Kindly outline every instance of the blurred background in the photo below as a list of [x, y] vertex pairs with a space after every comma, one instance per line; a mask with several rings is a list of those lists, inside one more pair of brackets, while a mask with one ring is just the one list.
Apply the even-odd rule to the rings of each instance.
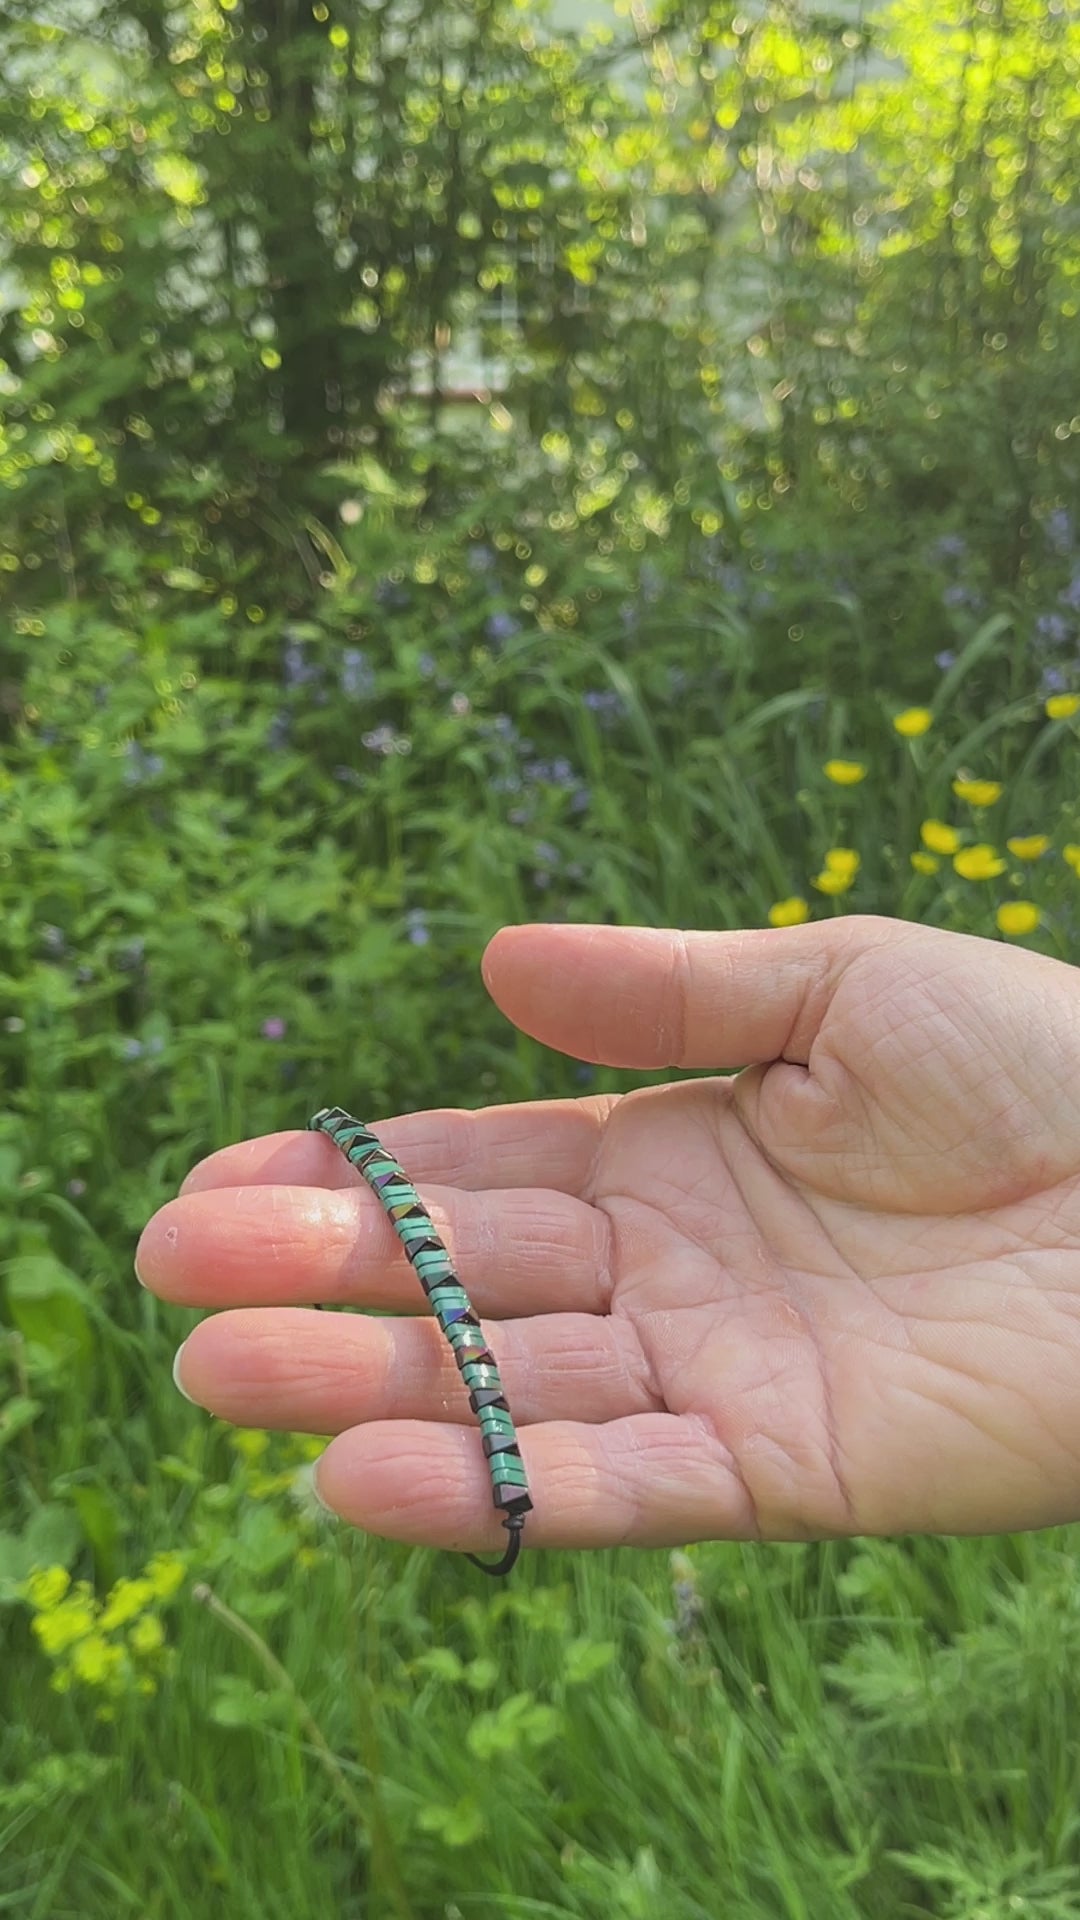
[[528, 1555], [505, 1591], [444, 1556], [327, 1530], [308, 1488], [321, 1437], [232, 1430], [177, 1398], [168, 1366], [195, 1317], [139, 1293], [130, 1268], [138, 1232], [202, 1155], [339, 1102], [366, 1117], [629, 1087], [647, 1080], [555, 1057], [511, 1030], [483, 993], [478, 957], [499, 924], [537, 918], [719, 929], [877, 911], [1078, 957], [1080, 659], [1080, 11], [1063, 0], [951, 0], [816, 9], [808, 0], [382, 0], [4, 0], [0, 54], [0, 1911], [38, 1920], [474, 1920], [1005, 1920], [1079, 1917], [1076, 1530], [1011, 1539], [700, 1546], [684, 1554]]

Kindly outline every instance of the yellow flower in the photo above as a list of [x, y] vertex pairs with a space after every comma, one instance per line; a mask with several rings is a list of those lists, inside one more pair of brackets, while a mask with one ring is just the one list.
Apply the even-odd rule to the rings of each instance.
[[119, 1579], [112, 1589], [105, 1604], [100, 1623], [104, 1631], [108, 1631], [125, 1624], [144, 1610], [155, 1598], [153, 1585], [147, 1578]]
[[916, 707], [907, 709], [893, 717], [893, 727], [902, 737], [911, 738], [923, 735], [932, 725], [933, 716], [929, 709]]
[[230, 1437], [233, 1448], [244, 1458], [252, 1464], [263, 1456], [269, 1445], [269, 1434], [263, 1430], [237, 1429]]
[[922, 851], [918, 851], [910, 855], [911, 864], [914, 869], [923, 874], [933, 874], [939, 870], [940, 862], [934, 855]]
[[999, 930], [1006, 935], [1022, 935], [1032, 932], [1038, 925], [1041, 917], [1039, 908], [1031, 902], [1017, 901], [1001, 905], [997, 911], [996, 920]]
[[1040, 835], [1032, 835], [1025, 837], [1014, 837], [1006, 841], [1007, 848], [1017, 858], [1023, 860], [1036, 860], [1046, 851], [1050, 844], [1050, 836]]
[[70, 1665], [76, 1677], [91, 1685], [106, 1684], [124, 1659], [123, 1649], [106, 1641], [102, 1635], [96, 1633], [83, 1640], [74, 1648]]
[[1062, 852], [1062, 856], [1066, 863], [1080, 876], [1080, 845], [1070, 843], [1065, 846]]
[[164, 1643], [164, 1631], [160, 1618], [156, 1615], [146, 1614], [135, 1623], [129, 1635], [129, 1641], [132, 1648], [140, 1654], [149, 1654], [159, 1650]]
[[998, 856], [994, 847], [986, 843], [980, 843], [959, 851], [953, 861], [955, 871], [964, 879], [977, 880], [996, 877], [1005, 871], [1006, 862]]
[[1072, 693], [1054, 695], [1046, 700], [1044, 709], [1047, 716], [1053, 720], [1068, 718], [1075, 714], [1080, 708], [1080, 695]]
[[833, 848], [826, 852], [824, 858], [825, 868], [828, 872], [846, 876], [849, 880], [853, 878], [860, 864], [860, 856], [856, 851], [846, 848]]
[[952, 784], [952, 790], [957, 797], [968, 802], [975, 807], [981, 808], [993, 805], [1000, 796], [1003, 790], [1001, 783], [985, 780], [957, 778]]
[[61, 1566], [57, 1565], [46, 1569], [36, 1569], [27, 1579], [23, 1588], [24, 1596], [34, 1608], [40, 1611], [46, 1611], [56, 1607], [66, 1594], [70, 1585], [70, 1574]]
[[32, 1629], [46, 1654], [53, 1656], [63, 1653], [80, 1639], [94, 1633], [96, 1624], [92, 1602], [72, 1597], [48, 1612], [38, 1614], [32, 1624]]
[[940, 821], [932, 819], [923, 822], [920, 829], [920, 834], [925, 846], [933, 852], [951, 856], [959, 849], [960, 837], [955, 829]]
[[829, 895], [839, 895], [850, 889], [853, 876], [849, 873], [825, 870], [814, 877], [811, 883], [817, 890]]
[[166, 1600], [171, 1598], [182, 1584], [187, 1570], [185, 1560], [179, 1554], [164, 1552], [153, 1557], [145, 1571], [145, 1576], [151, 1586], [155, 1599]]
[[809, 904], [801, 897], [793, 896], [787, 899], [773, 904], [769, 909], [768, 918], [770, 925], [777, 927], [798, 925], [809, 919]]
[[824, 764], [823, 771], [828, 779], [836, 784], [845, 786], [857, 784], [864, 778], [868, 769], [864, 763], [840, 759], [833, 759]]

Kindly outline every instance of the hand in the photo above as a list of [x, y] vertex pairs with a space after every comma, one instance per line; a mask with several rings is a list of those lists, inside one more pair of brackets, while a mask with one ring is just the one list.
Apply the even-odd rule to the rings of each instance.
[[[529, 1546], [662, 1545], [709, 1538], [783, 1539], [906, 1532], [980, 1533], [1041, 1527], [1080, 1518], [1080, 980], [1073, 968], [1022, 949], [879, 917], [852, 916], [786, 929], [715, 933], [541, 924], [502, 929], [487, 948], [482, 972], [494, 1000], [520, 1029], [579, 1059], [638, 1069], [745, 1067], [740, 1073], [578, 1099], [372, 1118], [347, 1084], [313, 1087], [308, 1106], [339, 1102], [372, 1125], [415, 1182], [489, 1331], [520, 1434], [535, 1506], [524, 1535]], [[137, 1255], [142, 1280], [165, 1300], [225, 1310], [197, 1326], [183, 1349], [182, 1384], [197, 1403], [238, 1424], [336, 1435], [318, 1464], [320, 1493], [350, 1523], [397, 1539], [484, 1552], [504, 1543], [475, 1426], [456, 1367], [378, 1202], [327, 1138], [299, 1130], [247, 1141], [210, 1155], [144, 1229]], [[408, 1318], [317, 1314], [299, 1303], [317, 1300], [389, 1309]]]

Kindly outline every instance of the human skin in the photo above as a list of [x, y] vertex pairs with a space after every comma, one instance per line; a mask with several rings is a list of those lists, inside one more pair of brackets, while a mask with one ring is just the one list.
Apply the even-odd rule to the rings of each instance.
[[[910, 1533], [988, 1533], [1038, 1528], [1080, 1519], [1080, 973], [1061, 962], [999, 943], [872, 915], [793, 927], [721, 933], [547, 924], [503, 928], [486, 948], [481, 971], [495, 1003], [518, 1028], [574, 1058], [627, 1069], [698, 1068], [703, 1077], [619, 1094], [374, 1118], [349, 1086], [320, 1084], [307, 1104], [340, 1103], [373, 1127], [415, 1183], [489, 1332], [516, 1421], [533, 1496], [526, 1546], [586, 1547]], [[291, 1130], [230, 1145], [201, 1162], [143, 1230], [136, 1258], [141, 1281], [164, 1300], [215, 1310], [185, 1342], [178, 1379], [197, 1404], [238, 1425], [333, 1435], [318, 1467], [319, 1494], [349, 1524], [402, 1541], [484, 1552], [504, 1544], [476, 1428], [455, 1364], [379, 1202], [329, 1139]], [[390, 1310], [394, 1318], [316, 1313], [312, 1301]]]

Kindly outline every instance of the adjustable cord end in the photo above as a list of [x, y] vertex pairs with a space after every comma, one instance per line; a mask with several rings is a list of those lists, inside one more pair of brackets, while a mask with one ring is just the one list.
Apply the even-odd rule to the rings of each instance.
[[504, 1526], [510, 1537], [506, 1551], [501, 1560], [493, 1564], [484, 1561], [468, 1552], [464, 1557], [487, 1574], [494, 1577], [504, 1576], [510, 1573], [516, 1562], [521, 1548], [525, 1517], [523, 1513], [507, 1516]]

